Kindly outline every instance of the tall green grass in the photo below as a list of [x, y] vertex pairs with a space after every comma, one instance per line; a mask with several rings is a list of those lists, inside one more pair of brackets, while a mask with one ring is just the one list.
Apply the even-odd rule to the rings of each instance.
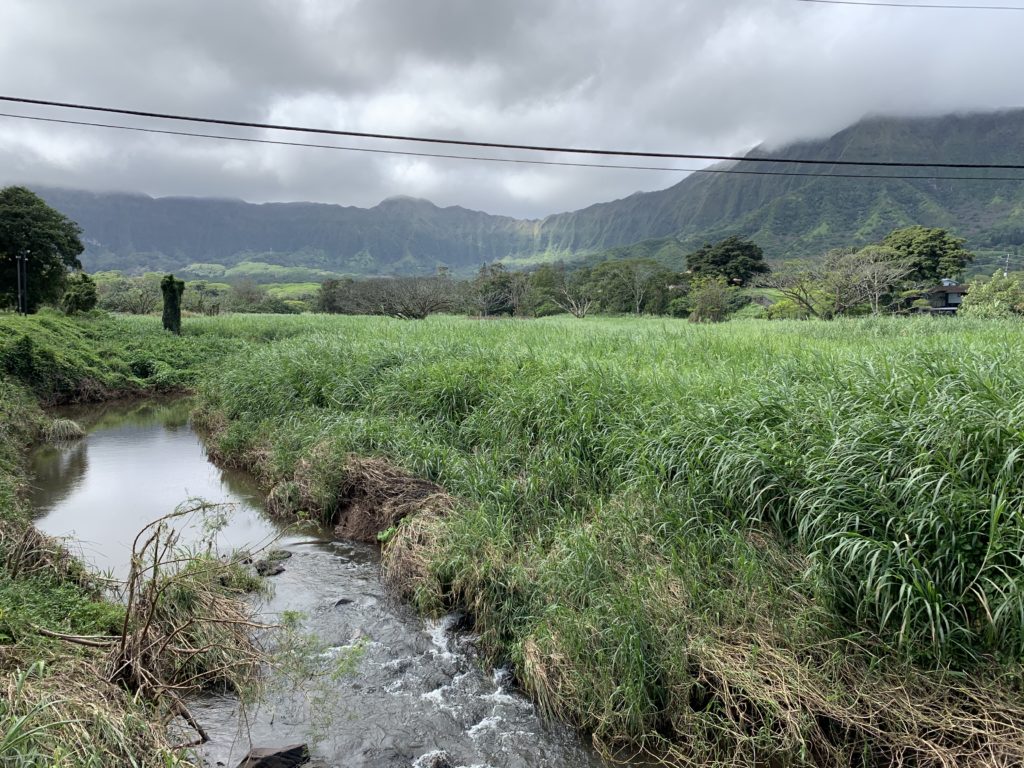
[[[404, 584], [424, 611], [469, 608], [490, 658], [513, 661], [519, 680], [548, 713], [587, 729], [609, 750], [623, 744], [657, 749], [684, 763], [765, 765], [990, 765], [1024, 763], [1024, 722], [1020, 668], [1024, 655], [1024, 585], [1021, 453], [1024, 442], [1024, 345], [1018, 323], [891, 319], [808, 323], [737, 322], [711, 328], [665, 319], [496, 321], [436, 318], [416, 323], [377, 318], [223, 316], [187, 319], [180, 339], [163, 333], [153, 318], [0, 317], [0, 523], [19, 531], [20, 451], [48, 425], [34, 404], [201, 387], [200, 411], [221, 458], [251, 467], [285, 501], [301, 483], [324, 514], [341, 502], [347, 455], [380, 456], [441, 485], [457, 500], [453, 514], [408, 521], [390, 536], [389, 557], [416, 561]], [[39, 613], [56, 610], [49, 583], [32, 581], [41, 599], [24, 600], [29, 583], [8, 578], [6, 598]], [[10, 637], [22, 634], [10, 611], [1, 623]], [[72, 625], [101, 619], [71, 610]], [[77, 596], [74, 585], [56, 579], [53, 585]]]
[[[1024, 349], [1019, 324], [897, 319], [807, 323], [736, 322], [712, 328], [665, 320], [475, 321], [439, 318], [416, 324], [368, 318], [299, 318], [295, 335], [245, 353], [204, 380], [202, 413], [217, 429], [218, 452], [253, 467], [268, 486], [293, 479], [297, 468], [334, 488], [346, 453], [384, 456], [446, 488], [462, 505], [419, 544], [430, 566], [416, 596], [423, 608], [470, 607], [489, 651], [514, 661], [523, 682], [550, 712], [591, 730], [607, 743], [668, 740], [708, 759], [765, 755], [818, 764], [873, 750], [902, 759], [954, 738], [920, 709], [901, 709], [894, 691], [920, 688], [924, 701], [941, 688], [934, 675], [969, 675], [978, 691], [984, 676], [1017, 671], [1024, 656], [1024, 479], [1020, 465], [1024, 439]], [[873, 717], [887, 722], [884, 739], [862, 725]]]

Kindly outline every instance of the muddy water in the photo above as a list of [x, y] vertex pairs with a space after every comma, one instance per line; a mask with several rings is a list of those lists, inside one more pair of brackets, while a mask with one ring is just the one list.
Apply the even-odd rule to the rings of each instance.
[[250, 747], [308, 742], [318, 766], [429, 766], [443, 751], [455, 766], [530, 768], [535, 766], [596, 767], [603, 764], [571, 731], [544, 723], [530, 702], [513, 690], [506, 672], [484, 672], [475, 656], [472, 637], [452, 631], [459, 617], [426, 623], [385, 592], [380, 580], [378, 554], [373, 546], [334, 541], [317, 531], [281, 532], [260, 510], [261, 494], [245, 474], [221, 471], [208, 461], [201, 442], [188, 424], [188, 402], [107, 405], [64, 414], [77, 419], [90, 432], [83, 441], [38, 450], [33, 458], [37, 526], [52, 535], [73, 537], [83, 559], [118, 576], [126, 572], [132, 540], [142, 526], [191, 497], [233, 505], [229, 522], [214, 534], [198, 519], [182, 531], [183, 540], [224, 550], [256, 547], [279, 535], [277, 546], [291, 552], [283, 573], [272, 578], [273, 592], [260, 603], [265, 619], [274, 621], [285, 611], [299, 612], [300, 630], [311, 639], [317, 658], [349, 660], [347, 673], [300, 686], [273, 681], [265, 702], [256, 708], [243, 708], [232, 696], [206, 696], [192, 706], [212, 737], [201, 753], [208, 764], [234, 766]]

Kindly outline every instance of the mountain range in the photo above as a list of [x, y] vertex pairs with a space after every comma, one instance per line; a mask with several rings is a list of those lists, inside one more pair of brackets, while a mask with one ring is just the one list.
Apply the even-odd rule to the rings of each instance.
[[[251, 203], [227, 199], [166, 197], [35, 188], [48, 202], [82, 225], [87, 248], [82, 260], [88, 270], [118, 269], [127, 272], [174, 270], [214, 277], [240, 264], [275, 265], [310, 274], [412, 274], [432, 272], [442, 264], [458, 274], [471, 271], [484, 263], [500, 260], [519, 266], [560, 259], [573, 260], [615, 249], [610, 256], [629, 255], [640, 241], [666, 241], [674, 247], [640, 248], [675, 255], [736, 233], [759, 242], [770, 260], [818, 256], [831, 247], [875, 243], [896, 227], [918, 224], [950, 228], [978, 249], [1016, 248], [1024, 243], [1024, 172], [811, 166], [763, 162], [773, 157], [830, 161], [890, 161], [1019, 164], [1024, 143], [1024, 109], [929, 118], [868, 118], [826, 139], [752, 150], [749, 162], [716, 165], [714, 173], [697, 173], [664, 190], [643, 193], [538, 220], [522, 220], [456, 207], [439, 207], [425, 200], [397, 196], [369, 209], [312, 203]], [[964, 176], [970, 179], [944, 180], [934, 176]]]

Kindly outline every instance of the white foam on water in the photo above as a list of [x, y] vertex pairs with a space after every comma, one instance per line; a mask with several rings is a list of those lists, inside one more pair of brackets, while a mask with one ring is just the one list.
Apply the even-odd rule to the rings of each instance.
[[491, 693], [480, 696], [482, 700], [495, 704], [500, 704], [514, 706], [520, 708], [532, 708], [532, 704], [524, 698], [515, 696], [499, 689]]
[[509, 692], [507, 687], [512, 681], [512, 674], [506, 668], [496, 668], [492, 675], [492, 681], [497, 689], [489, 693], [480, 695], [479, 699], [496, 704], [510, 705], [520, 708], [533, 709], [532, 703], [524, 697]]
[[499, 716], [493, 715], [485, 718], [475, 725], [468, 729], [467, 733], [470, 737], [475, 739], [485, 731], [490, 730], [497, 730], [503, 719]]
[[456, 658], [450, 649], [449, 636], [449, 632], [460, 617], [456, 614], [450, 614], [437, 621], [430, 621], [426, 622], [425, 630], [437, 650], [433, 651], [434, 655], [442, 658], [449, 659]]
[[435, 750], [424, 754], [414, 760], [411, 765], [411, 768], [424, 768], [429, 765], [435, 759], [448, 757], [448, 753], [443, 750]]
[[444, 703], [443, 690], [449, 686], [441, 686], [441, 687], [426, 693], [421, 694], [420, 698], [425, 701], [430, 701], [436, 704], [440, 708], [447, 708]]
[[446, 701], [444, 691], [452, 687], [449, 685], [445, 685], [434, 690], [420, 695], [420, 699], [431, 703], [439, 710], [448, 713], [453, 716], [458, 717], [458, 709]]

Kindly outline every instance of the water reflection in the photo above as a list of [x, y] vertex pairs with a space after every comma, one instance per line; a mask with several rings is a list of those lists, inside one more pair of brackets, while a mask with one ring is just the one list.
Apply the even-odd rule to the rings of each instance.
[[[203, 444], [188, 425], [189, 403], [178, 400], [102, 407], [86, 411], [70, 409], [60, 415], [75, 419], [90, 432], [82, 441], [41, 448], [32, 455], [33, 485], [30, 499], [38, 515], [36, 526], [50, 535], [73, 538], [83, 558], [98, 569], [122, 576], [127, 573], [132, 541], [142, 526], [174, 510], [184, 500], [197, 497], [214, 504], [230, 504], [231, 512], [227, 524], [216, 534], [215, 543], [222, 552], [235, 547], [255, 546], [276, 536], [279, 530], [259, 511], [260, 492], [244, 473], [223, 472], [208, 461]], [[208, 533], [198, 516], [182, 532], [182, 543], [200, 543]]]
[[88, 469], [88, 452], [83, 440], [58, 445], [45, 445], [34, 452], [30, 460], [30, 467], [34, 480], [31, 501], [34, 509], [52, 509], [62, 504], [70, 493], [79, 486]]

